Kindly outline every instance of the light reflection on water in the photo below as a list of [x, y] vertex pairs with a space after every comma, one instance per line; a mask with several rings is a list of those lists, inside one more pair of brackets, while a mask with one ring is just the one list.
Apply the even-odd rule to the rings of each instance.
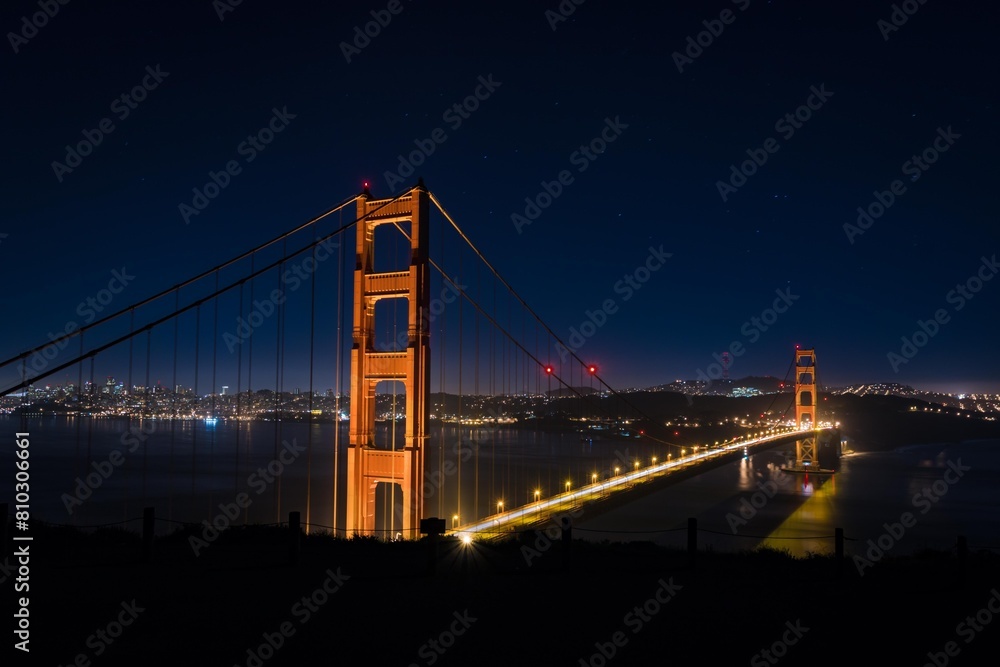
[[[763, 546], [786, 550], [798, 557], [833, 553], [835, 528], [844, 528], [847, 554], [863, 553], [869, 539], [876, 540], [907, 511], [912, 513], [916, 522], [890, 547], [893, 554], [910, 554], [926, 549], [946, 550], [954, 546], [959, 535], [965, 535], [971, 548], [1000, 548], [1000, 515], [995, 509], [1000, 503], [1000, 441], [982, 441], [957, 444], [934, 444], [906, 447], [895, 451], [855, 454], [842, 459], [840, 469], [835, 475], [809, 475], [780, 473], [784, 457], [779, 451], [764, 452], [708, 472], [609, 513], [591, 518], [583, 517], [580, 526], [600, 532], [586, 534], [592, 539], [622, 539], [628, 531], [659, 530], [642, 535], [642, 539], [677, 548], [685, 548], [686, 532], [664, 532], [685, 527], [688, 517], [698, 518], [699, 546], [718, 550], [735, 551]], [[952, 471], [953, 485], [942, 482], [947, 472], [959, 464], [971, 468], [960, 477]], [[767, 499], [760, 485], [774, 482], [778, 491]]]

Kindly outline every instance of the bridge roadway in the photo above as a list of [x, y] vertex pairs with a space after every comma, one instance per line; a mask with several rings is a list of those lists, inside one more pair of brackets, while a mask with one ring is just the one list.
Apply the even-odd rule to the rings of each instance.
[[813, 433], [835, 430], [831, 427], [816, 429], [796, 429], [792, 427], [774, 427], [762, 436], [740, 439], [732, 443], [709, 447], [681, 458], [668, 460], [630, 471], [512, 509], [498, 512], [473, 523], [456, 527], [446, 533], [466, 541], [507, 537], [519, 528], [526, 528], [547, 522], [554, 517], [577, 509], [589, 503], [606, 502], [617, 494], [619, 498], [636, 489], [638, 484], [646, 485], [657, 480], [715, 462], [742, 450], [758, 450]]

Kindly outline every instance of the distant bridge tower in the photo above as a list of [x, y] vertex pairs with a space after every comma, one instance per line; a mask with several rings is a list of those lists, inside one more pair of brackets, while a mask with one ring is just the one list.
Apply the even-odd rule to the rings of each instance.
[[[371, 200], [367, 189], [357, 202], [357, 234], [353, 316], [353, 346], [351, 354], [350, 428], [347, 467], [346, 527], [348, 536], [373, 534], [376, 526], [376, 488], [379, 483], [400, 484], [403, 513], [400, 531], [407, 540], [419, 537], [419, 524], [424, 512], [423, 484], [425, 447], [429, 417], [430, 361], [428, 319], [429, 298], [428, 251], [428, 194], [422, 184], [395, 200]], [[375, 449], [376, 385], [384, 381], [401, 381], [405, 387], [406, 418], [404, 448]], [[408, 300], [408, 345], [405, 351], [379, 351], [375, 349], [375, 304], [379, 299], [401, 299]], [[408, 268], [379, 274], [374, 271], [374, 240], [376, 226], [394, 223], [409, 225], [411, 248]]]
[[[796, 425], [797, 429], [815, 428], [817, 424], [817, 403], [818, 399], [816, 377], [816, 355], [813, 349], [797, 349], [795, 353], [795, 403]], [[814, 470], [819, 468], [817, 452], [817, 435], [815, 434], [796, 441], [796, 457], [795, 468], [805, 470]]]

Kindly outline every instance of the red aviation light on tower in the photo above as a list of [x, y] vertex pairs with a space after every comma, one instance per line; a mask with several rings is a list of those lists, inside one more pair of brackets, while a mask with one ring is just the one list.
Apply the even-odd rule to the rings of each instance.
[[590, 365], [586, 368], [591, 375], [595, 375], [598, 369], [595, 365]]
[[551, 375], [554, 371], [554, 369], [552, 365], [545, 365], [544, 370], [547, 375]]

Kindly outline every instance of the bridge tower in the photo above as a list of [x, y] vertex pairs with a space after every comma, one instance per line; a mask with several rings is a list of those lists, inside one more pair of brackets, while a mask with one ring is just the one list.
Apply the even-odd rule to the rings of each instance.
[[[402, 491], [403, 516], [400, 531], [405, 539], [419, 538], [419, 526], [424, 510], [423, 485], [425, 448], [429, 417], [430, 361], [428, 315], [430, 289], [428, 269], [429, 196], [422, 184], [397, 199], [371, 199], [367, 189], [357, 202], [357, 233], [353, 315], [353, 345], [351, 353], [350, 427], [347, 467], [346, 527], [348, 536], [373, 534], [376, 526], [376, 488], [379, 483], [399, 484]], [[404, 447], [397, 451], [393, 442], [388, 449], [375, 447], [376, 385], [384, 381], [399, 381], [404, 384], [406, 412]], [[408, 303], [408, 344], [404, 351], [380, 351], [375, 348], [375, 303], [381, 299], [406, 299]], [[374, 271], [375, 228], [384, 224], [399, 224], [404, 230], [408, 224], [411, 249], [408, 268], [382, 273]]]
[[[817, 404], [818, 398], [816, 378], [816, 354], [814, 349], [797, 349], [795, 353], [795, 405], [796, 425], [797, 429], [814, 428], [817, 424]], [[796, 441], [796, 458], [795, 467], [806, 471], [819, 469], [817, 447], [818, 435], [814, 434]]]

